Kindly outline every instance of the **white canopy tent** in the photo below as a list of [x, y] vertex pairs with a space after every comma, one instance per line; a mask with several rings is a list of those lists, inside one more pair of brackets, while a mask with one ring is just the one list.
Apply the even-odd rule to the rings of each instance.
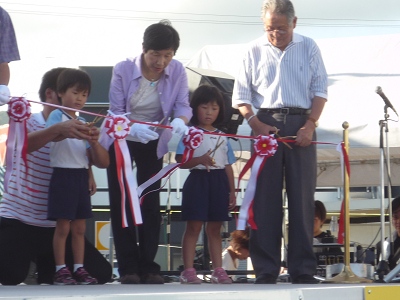
[[[375, 92], [376, 86], [381, 86], [383, 91], [390, 100], [395, 109], [400, 110], [400, 96], [398, 92], [400, 85], [400, 60], [396, 58], [400, 52], [400, 34], [378, 36], [326, 39], [316, 41], [320, 48], [329, 77], [328, 100], [317, 129], [318, 142], [333, 143], [328, 145], [318, 144], [318, 162], [319, 170], [318, 187], [338, 187], [342, 185], [340, 162], [340, 155], [335, 146], [343, 140], [343, 130], [342, 125], [346, 120], [349, 124], [349, 130], [351, 173], [350, 184], [355, 187], [374, 186], [380, 186], [380, 120], [384, 120], [384, 101]], [[240, 61], [246, 48], [245, 44], [215, 45], [207, 46], [200, 50], [185, 66], [206, 69], [223, 72], [235, 77]], [[391, 166], [391, 186], [400, 186], [400, 129], [397, 115], [389, 109], [389, 119], [387, 127], [387, 132]], [[249, 125], [245, 123], [239, 127], [239, 134], [250, 134]], [[384, 137], [386, 149], [386, 131]]]

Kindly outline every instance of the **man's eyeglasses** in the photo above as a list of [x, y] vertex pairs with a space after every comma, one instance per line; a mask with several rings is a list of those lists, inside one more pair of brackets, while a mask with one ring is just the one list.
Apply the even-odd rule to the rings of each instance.
[[288, 31], [289, 30], [275, 29], [266, 29], [266, 32], [270, 33], [268, 34], [276, 33], [282, 35], [286, 34]]

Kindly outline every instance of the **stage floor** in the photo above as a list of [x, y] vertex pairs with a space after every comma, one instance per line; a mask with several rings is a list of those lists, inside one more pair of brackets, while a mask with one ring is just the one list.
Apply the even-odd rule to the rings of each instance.
[[278, 300], [336, 300], [340, 299], [347, 300], [390, 300], [399, 299], [400, 293], [400, 284], [386, 283], [356, 284], [329, 284], [305, 285], [286, 283], [279, 283], [275, 285], [257, 285], [249, 283], [226, 285], [215, 285], [208, 283], [197, 285], [184, 285], [175, 282], [162, 285], [122, 285], [116, 282], [104, 285], [88, 286], [56, 286], [34, 285], [0, 286], [0, 299], [19, 300], [34, 300], [65, 299], [78, 298], [82, 300], [98, 299], [107, 300], [131, 299], [158, 300], [182, 299], [201, 300], [251, 300], [265, 299]]

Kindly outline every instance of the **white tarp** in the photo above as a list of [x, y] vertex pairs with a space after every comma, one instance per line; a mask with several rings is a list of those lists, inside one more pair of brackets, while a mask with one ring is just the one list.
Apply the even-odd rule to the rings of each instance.
[[[316, 40], [322, 54], [329, 77], [328, 100], [323, 113], [319, 121], [320, 125], [317, 129], [318, 141], [336, 144], [343, 140], [343, 122], [348, 122], [349, 126], [350, 157], [352, 169], [350, 182], [351, 186], [361, 186], [380, 185], [380, 121], [385, 120], [384, 103], [380, 96], [375, 92], [377, 86], [381, 86], [383, 91], [394, 107], [400, 112], [400, 97], [399, 93], [400, 83], [400, 34], [390, 35], [328, 39]], [[213, 45], [204, 47], [185, 65], [189, 67], [209, 69], [226, 73], [234, 77], [246, 46], [244, 43], [234, 45]], [[335, 149], [335, 145], [318, 145], [318, 157], [319, 169], [318, 186], [342, 186], [340, 168], [339, 154]], [[400, 129], [397, 116], [392, 110], [388, 108], [389, 120], [383, 128], [384, 149], [387, 143], [390, 147], [392, 186], [400, 185]], [[248, 125], [244, 123], [239, 129], [240, 133], [249, 133]]]

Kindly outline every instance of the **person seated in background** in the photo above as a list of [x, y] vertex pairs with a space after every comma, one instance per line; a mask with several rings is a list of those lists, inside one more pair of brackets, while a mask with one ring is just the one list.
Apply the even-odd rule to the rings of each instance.
[[[226, 270], [237, 270], [239, 266], [239, 260], [245, 260], [249, 258], [249, 240], [250, 230], [247, 226], [245, 230], [236, 230], [231, 233], [230, 245], [222, 251], [222, 268]], [[242, 276], [235, 275], [236, 276], [232, 276], [233, 281]]]
[[[326, 209], [323, 203], [324, 202], [318, 201], [320, 200], [315, 200], [315, 206], [314, 227], [314, 232], [313, 234], [314, 238], [321, 242], [322, 242], [322, 238], [333, 237], [330, 231], [329, 230], [325, 231], [321, 230], [323, 225], [326, 220], [326, 216], [327, 214]], [[315, 244], [315, 240], [314, 241], [314, 245]]]
[[380, 241], [377, 245], [377, 258], [380, 260], [384, 259], [384, 260], [388, 261], [389, 267], [392, 271], [400, 261], [400, 196], [399, 196], [392, 200], [391, 204], [392, 212], [392, 224], [395, 230], [392, 235], [392, 238], [386, 239], [384, 243], [384, 246], [386, 250], [385, 257], [381, 257], [381, 252]]
[[326, 219], [327, 212], [323, 202], [315, 199], [315, 205], [314, 228], [314, 251], [317, 253], [318, 263], [323, 265], [332, 264], [336, 263], [343, 262], [344, 258], [342, 249], [338, 246], [324, 247], [316, 247], [316, 245], [330, 243], [336, 243], [336, 238], [331, 234], [330, 230], [323, 231], [322, 227]]

